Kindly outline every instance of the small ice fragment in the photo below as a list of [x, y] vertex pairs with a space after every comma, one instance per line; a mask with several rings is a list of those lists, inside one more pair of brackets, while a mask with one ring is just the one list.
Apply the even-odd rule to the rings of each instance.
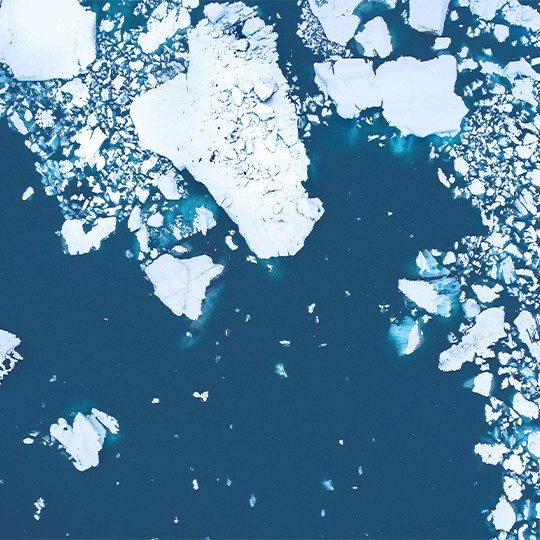
[[160, 399], [156, 397], [154, 397], [151, 401], [152, 404], [156, 404], [160, 403]]
[[323, 487], [326, 491], [333, 492], [335, 489], [333, 485], [333, 481], [330, 479], [325, 479], [322, 481], [322, 485]]
[[279, 343], [284, 347], [289, 347], [291, 343], [290, 340], [280, 340]]
[[199, 490], [199, 484], [197, 479], [193, 479], [192, 482], [192, 486], [195, 491]]
[[208, 400], [209, 396], [209, 391], [205, 391], [201, 393], [197, 391], [193, 392], [193, 394], [194, 398], [202, 400], [204, 402], [206, 402]]
[[249, 501], [250, 507], [253, 509], [256, 503], [256, 498], [254, 494], [251, 494]]
[[22, 200], [25, 201], [29, 199], [34, 193], [34, 191], [33, 187], [30, 186], [26, 188], [21, 197]]
[[278, 363], [275, 367], [275, 373], [279, 376], [283, 378], [287, 378], [288, 376], [283, 364], [282, 363]]
[[26, 445], [30, 445], [34, 443], [34, 439], [30, 437], [27, 437], [23, 439], [23, 443]]

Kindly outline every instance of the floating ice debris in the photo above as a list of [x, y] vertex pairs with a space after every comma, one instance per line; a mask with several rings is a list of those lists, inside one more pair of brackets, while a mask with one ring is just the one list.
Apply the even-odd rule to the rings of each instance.
[[517, 0], [470, 0], [470, 9], [473, 14], [487, 21], [491, 21], [498, 13], [510, 24], [523, 27], [533, 32], [540, 30], [540, 13], [532, 7], [527, 5], [522, 4]]
[[160, 403], [160, 399], [156, 397], [154, 397], [151, 401], [152, 404], [158, 404]]
[[156, 296], [177, 316], [184, 315], [193, 320], [197, 320], [202, 313], [202, 304], [208, 287], [211, 281], [223, 272], [224, 266], [212, 262], [211, 258], [206, 255], [185, 259], [179, 259], [165, 253], [149, 264], [145, 269], [146, 274], [154, 286]]
[[154, 52], [177, 32], [186, 30], [191, 26], [191, 21], [189, 12], [185, 7], [171, 5], [167, 1], [163, 1], [152, 13], [147, 23], [147, 31], [139, 35], [138, 42], [143, 52], [148, 53]]
[[356, 41], [363, 47], [363, 56], [369, 57], [373, 57], [377, 56], [383, 59], [387, 57], [391, 54], [393, 49], [392, 45], [391, 36], [386, 23], [382, 17], [376, 17], [365, 24], [363, 29], [354, 36]]
[[200, 400], [205, 403], [208, 400], [209, 396], [209, 391], [205, 391], [201, 392], [196, 391], [194, 392], [193, 393], [193, 397]]
[[483, 372], [474, 377], [472, 391], [477, 394], [487, 397], [490, 395], [492, 387], [493, 381], [493, 375], [489, 372]]
[[[64, 418], [60, 418], [57, 423], [53, 423], [50, 427], [50, 435], [62, 445], [72, 461], [76, 469], [80, 471], [84, 471], [99, 464], [99, 453], [102, 449], [106, 434], [108, 429], [112, 428], [112, 433], [118, 433], [118, 422], [112, 417], [100, 411], [93, 409], [91, 415], [85, 415], [79, 412], [76, 414], [72, 427]], [[97, 415], [93, 412], [96, 411]]]
[[320, 514], [321, 518], [324, 518], [326, 514], [326, 513], [325, 509], [321, 509]]
[[34, 517], [35, 520], [38, 521], [41, 519], [41, 514], [46, 505], [44, 499], [40, 497], [34, 503], [35, 510]]
[[34, 443], [34, 439], [31, 437], [25, 437], [22, 442], [26, 445], [30, 445]]
[[322, 484], [323, 488], [327, 491], [332, 492], [335, 490], [333, 485], [333, 481], [330, 479], [324, 479], [322, 482]]
[[196, 215], [193, 224], [194, 231], [199, 232], [206, 236], [207, 231], [212, 228], [216, 226], [216, 221], [213, 214], [210, 210], [203, 206], [196, 208]]
[[8, 64], [17, 79], [38, 81], [59, 78], [70, 78], [85, 70], [96, 58], [95, 35], [95, 25], [96, 17], [94, 13], [82, 7], [77, 0], [3, 0], [0, 4], [0, 60]]
[[225, 237], [225, 242], [228, 247], [233, 251], [236, 251], [238, 248], [238, 246], [234, 243], [233, 238], [231, 234], [230, 234]]
[[34, 191], [33, 187], [30, 186], [26, 188], [21, 197], [22, 200], [25, 201], [31, 198], [34, 193]]
[[440, 315], [444, 317], [449, 317], [452, 309], [452, 304], [459, 292], [459, 283], [453, 278], [446, 277], [427, 282], [429, 281], [403, 279], [399, 280], [398, 286], [401, 292], [418, 306], [431, 314]]
[[363, 0], [329, 0], [323, 1], [309, 0], [309, 5], [313, 14], [315, 15], [321, 24], [328, 39], [333, 42], [344, 45], [353, 37], [360, 21], [359, 17], [353, 13], [357, 5]]
[[13, 370], [16, 363], [22, 359], [22, 357], [15, 349], [20, 345], [21, 341], [17, 336], [9, 332], [0, 329], [0, 382]]
[[457, 74], [457, 67], [455, 58], [447, 54], [431, 60], [423, 61], [410, 57], [401, 57], [394, 61], [385, 62], [374, 72], [371, 62], [360, 59], [340, 59], [335, 62], [316, 63], [314, 67], [316, 75], [315, 80], [321, 90], [335, 101], [338, 114], [345, 118], [355, 117], [363, 110], [373, 107], [382, 107], [383, 115], [390, 125], [400, 130], [403, 135], [413, 134], [422, 137], [434, 134], [443, 135], [451, 135], [458, 132], [467, 109], [462, 99], [454, 93]]
[[106, 218], [97, 218], [93, 226], [89, 231], [85, 231], [85, 223], [81, 220], [73, 219], [65, 221], [61, 230], [61, 234], [66, 244], [67, 250], [70, 255], [75, 255], [88, 253], [92, 250], [100, 249], [101, 242], [114, 232], [116, 225], [116, 218], [112, 217]]
[[456, 60], [453, 56], [443, 55], [432, 60], [421, 61], [411, 57], [402, 57], [395, 61], [383, 63], [377, 70], [377, 83], [380, 87], [383, 106], [383, 114], [390, 125], [398, 128], [403, 135], [413, 134], [422, 137], [433, 134], [444, 135], [456, 134], [467, 111], [464, 101], [454, 93], [457, 74]]
[[199, 489], [199, 484], [197, 479], [193, 479], [192, 482], [192, 486], [193, 490], [198, 491]]
[[256, 503], [256, 498], [254, 494], [251, 494], [249, 501], [249, 504], [251, 508], [254, 508]]
[[[135, 99], [131, 107], [131, 114], [142, 145], [169, 158], [180, 169], [186, 168], [199, 181], [205, 184], [216, 201], [238, 225], [250, 248], [261, 258], [295, 254], [303, 245], [305, 239], [323, 212], [319, 199], [309, 199], [302, 185], [307, 178], [307, 158], [303, 144], [299, 141], [295, 109], [288, 97], [289, 87], [277, 64], [276, 35], [269, 27], [256, 23], [255, 11], [241, 3], [219, 5], [220, 17], [214, 17], [215, 4], [205, 6], [206, 18], [189, 33], [190, 62], [187, 76], [183, 74]], [[237, 37], [236, 30], [244, 33], [244, 37]]]
[[280, 345], [282, 345], [284, 347], [290, 347], [292, 341], [284, 339], [279, 341]]
[[491, 515], [493, 525], [497, 531], [501, 531], [510, 532], [516, 521], [516, 515], [512, 506], [505, 497], [501, 497]]
[[288, 378], [288, 375], [282, 363], [278, 363], [275, 367], [275, 373], [279, 376], [283, 378]]
[[475, 322], [465, 333], [461, 341], [454, 345], [449, 349], [440, 354], [439, 363], [439, 368], [443, 371], [452, 371], [459, 370], [465, 362], [472, 362], [476, 357], [486, 355], [491, 356], [494, 354], [488, 349], [506, 335], [504, 319], [504, 306], [485, 309], [475, 318]]
[[423, 340], [423, 336], [419, 321], [416, 321], [410, 317], [406, 316], [401, 323], [393, 323], [390, 328], [390, 336], [393, 341], [399, 355], [402, 356], [411, 354], [421, 346]]
[[421, 32], [425, 32], [441, 36], [443, 32], [446, 17], [450, 0], [409, 0], [409, 23], [411, 27]]

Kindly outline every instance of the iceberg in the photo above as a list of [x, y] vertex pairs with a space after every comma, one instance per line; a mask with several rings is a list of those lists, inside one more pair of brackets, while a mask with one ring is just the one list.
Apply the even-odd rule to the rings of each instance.
[[321, 90], [335, 102], [338, 114], [345, 118], [352, 118], [359, 115], [361, 111], [371, 107], [382, 107], [383, 115], [390, 125], [399, 129], [404, 136], [411, 134], [421, 137], [432, 135], [453, 135], [459, 132], [462, 121], [468, 111], [463, 101], [454, 91], [457, 75], [457, 64], [455, 58], [449, 55], [443, 55], [425, 62], [412, 57], [401, 57], [394, 61], [385, 62], [374, 72], [371, 62], [360, 59], [340, 59], [335, 62], [315, 63], [315, 81]]
[[309, 198], [302, 184], [307, 178], [308, 159], [303, 145], [299, 139], [295, 107], [288, 96], [290, 89], [277, 63], [276, 34], [257, 17], [254, 10], [239, 2], [232, 4], [210, 4], [204, 7], [206, 16], [189, 34], [190, 63], [187, 75], [182, 74], [136, 98], [131, 105], [131, 114], [141, 145], [170, 159], [178, 169], [187, 169], [196, 180], [204, 184], [216, 201], [237, 225], [250, 248], [260, 258], [293, 255], [301, 249], [314, 224], [324, 214], [320, 199]]
[[325, 34], [328, 39], [343, 46], [353, 37], [360, 21], [359, 17], [353, 14], [355, 9], [363, 0], [308, 0], [311, 10], [321, 24]]
[[82, 7], [77, 0], [3, 0], [0, 4], [0, 60], [8, 64], [17, 80], [38, 81], [60, 78], [67, 79], [76, 76], [85, 70], [96, 58], [95, 32], [96, 18], [94, 13]]
[[425, 62], [412, 57], [401, 57], [394, 61], [386, 62], [377, 69], [377, 82], [381, 91], [383, 114], [389, 124], [399, 129], [403, 135], [413, 134], [422, 137], [435, 134], [440, 135], [452, 135], [459, 132], [462, 121], [468, 111], [463, 101], [454, 91], [457, 75], [457, 64], [455, 58], [449, 55], [442, 55], [434, 59]]
[[387, 57], [391, 54], [393, 49], [392, 45], [391, 36], [386, 23], [382, 17], [376, 17], [365, 24], [363, 29], [355, 35], [355, 40], [363, 47], [363, 55], [369, 57], [373, 57], [377, 56], [383, 59]]
[[459, 292], [459, 283], [453, 278], [449, 278], [445, 277], [431, 281], [400, 279], [398, 283], [398, 287], [400, 291], [420, 308], [431, 314], [438, 315], [445, 317], [450, 317], [452, 308], [452, 302], [456, 300], [457, 295]]
[[403, 320], [401, 323], [393, 323], [390, 328], [389, 334], [397, 350], [398, 355], [402, 356], [411, 354], [421, 346], [423, 340], [423, 336], [419, 322], [407, 316]]
[[473, 361], [478, 356], [489, 354], [488, 349], [502, 338], [506, 336], [506, 332], [504, 328], [504, 307], [500, 306], [486, 309], [477, 315], [474, 323], [465, 333], [462, 340], [440, 354], [439, 361], [439, 368], [443, 371], [456, 371], [460, 369], [464, 363]]
[[106, 434], [107, 429], [114, 434], [118, 433], [119, 429], [119, 425], [117, 420], [111, 416], [96, 409], [92, 409], [91, 415], [85, 415], [80, 412], [76, 414], [72, 427], [64, 418], [59, 418], [57, 423], [53, 423], [50, 427], [50, 434], [52, 438], [58, 441], [70, 457], [76, 469], [80, 471], [85, 471], [99, 464], [99, 453], [102, 449]]
[[66, 220], [63, 225], [61, 230], [61, 234], [66, 244], [67, 250], [70, 255], [85, 254], [93, 250], [99, 249], [102, 241], [115, 231], [116, 227], [116, 217], [109, 217], [105, 218], [97, 218], [91, 228], [87, 233], [84, 229], [85, 221], [74, 219]]
[[18, 361], [22, 360], [22, 356], [15, 349], [20, 345], [21, 341], [17, 336], [9, 332], [0, 329], [0, 382], [11, 372]]
[[504, 496], [501, 496], [494, 510], [492, 511], [491, 516], [493, 525], [497, 531], [510, 532], [517, 520], [516, 514], [512, 506]]
[[412, 28], [418, 31], [429, 33], [439, 36], [443, 33], [445, 21], [450, 0], [409, 0], [409, 23]]
[[175, 315], [180, 316], [184, 315], [193, 320], [198, 319], [202, 313], [202, 304], [205, 298], [206, 291], [211, 281], [222, 273], [224, 269], [222, 265], [214, 264], [209, 256], [203, 255], [187, 259], [178, 259], [169, 254], [163, 254], [145, 267], [145, 273], [154, 286], [156, 295]]

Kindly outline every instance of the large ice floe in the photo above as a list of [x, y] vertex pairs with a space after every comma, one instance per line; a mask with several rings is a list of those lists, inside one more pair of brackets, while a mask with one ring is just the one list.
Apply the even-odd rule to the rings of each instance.
[[308, 161], [303, 144], [299, 139], [295, 109], [287, 94], [289, 87], [277, 64], [276, 35], [257, 15], [255, 11], [241, 3], [229, 4], [210, 4], [204, 7], [206, 18], [191, 31], [189, 37], [190, 64], [187, 75], [183, 74], [135, 99], [131, 107], [131, 113], [142, 146], [168, 157], [179, 170], [186, 168], [195, 178], [206, 186], [216, 201], [238, 226], [240, 232], [256, 255], [261, 258], [295, 254], [303, 245], [304, 241], [323, 212], [321, 200], [309, 198], [302, 184], [307, 178]]
[[419, 31], [430, 33], [440, 36], [443, 32], [450, 0], [409, 0], [409, 23], [411, 27]]
[[96, 18], [94, 13], [82, 7], [77, 0], [1, 0], [0, 5], [0, 61], [6, 62], [18, 80], [45, 80], [59, 78], [65, 79], [73, 77], [86, 69], [96, 58], [95, 34]]
[[202, 313], [202, 303], [205, 297], [206, 290], [212, 280], [223, 272], [224, 266], [212, 262], [211, 258], [206, 255], [180, 260], [169, 254], [164, 254], [157, 258], [145, 268], [146, 274], [154, 286], [156, 295], [177, 316], [185, 315], [192, 320], [197, 320]]
[[119, 434], [119, 425], [117, 419], [97, 409], [93, 408], [88, 416], [80, 412], [75, 415], [72, 426], [63, 418], [58, 419], [58, 423], [53, 423], [50, 427], [50, 436], [58, 442], [69, 456], [75, 468], [80, 471], [85, 471], [99, 464], [99, 453], [102, 449], [108, 431], [114, 435]]
[[449, 55], [445, 55], [424, 62], [411, 57], [402, 57], [394, 61], [385, 62], [375, 72], [371, 61], [349, 58], [315, 64], [316, 82], [320, 89], [336, 103], [338, 115], [351, 119], [370, 107], [382, 107], [382, 114], [391, 126], [398, 128], [403, 135], [413, 134], [422, 137], [433, 134], [444, 135], [457, 133], [467, 110], [463, 101], [454, 91], [457, 74], [457, 66], [455, 58]]
[[22, 360], [22, 356], [15, 349], [20, 345], [21, 341], [17, 336], [4, 330], [0, 330], [0, 382], [13, 370], [15, 365], [18, 361]]

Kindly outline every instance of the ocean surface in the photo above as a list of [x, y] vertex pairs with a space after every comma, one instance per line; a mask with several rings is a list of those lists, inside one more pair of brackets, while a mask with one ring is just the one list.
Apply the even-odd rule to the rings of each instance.
[[[482, 232], [479, 215], [466, 201], [457, 200], [437, 181], [436, 164], [428, 162], [429, 142], [379, 147], [350, 123], [333, 116], [329, 126], [315, 130], [306, 144], [311, 163], [308, 191], [324, 201], [325, 213], [297, 257], [254, 264], [245, 261], [250, 252], [237, 234], [238, 252], [223, 249], [225, 232], [236, 227], [222, 211], [208, 236], [188, 241], [227, 266], [207, 302], [203, 319], [194, 325], [176, 317], [155, 298], [137, 263], [124, 255], [134, 244], [124, 225], [97, 252], [77, 257], [64, 256], [58, 235], [63, 220], [55, 200], [43, 194], [30, 152], [23, 145], [23, 137], [0, 125], [0, 180], [2, 188], [0, 282], [0, 326], [21, 336], [23, 360], [0, 387], [0, 538], [149, 538], [153, 537], [276, 538], [488, 538], [483, 508], [492, 508], [500, 493], [498, 473], [481, 463], [472, 450], [485, 431], [482, 398], [462, 387], [468, 372], [442, 373], [437, 368], [438, 357], [456, 321], [432, 321], [424, 346], [408, 359], [398, 358], [388, 338], [389, 315], [380, 313], [379, 304], [403, 305], [396, 280], [410, 274], [420, 248], [450, 249], [455, 239]], [[21, 442], [33, 429], [46, 436], [51, 422], [94, 406], [117, 417], [122, 431], [101, 453], [99, 467], [79, 473], [56, 448]], [[292, 55], [309, 92], [307, 57]], [[33, 518], [33, 502], [42, 496], [47, 504], [38, 523]], [[37, 189], [31, 201], [22, 202], [20, 196], [29, 184]], [[208, 402], [193, 399], [192, 392], [209, 390]], [[279, 377], [274, 370], [282, 362], [288, 377]], [[322, 481], [331, 480], [335, 491], [325, 490]], [[281, 46], [281, 56], [299, 45]]]

